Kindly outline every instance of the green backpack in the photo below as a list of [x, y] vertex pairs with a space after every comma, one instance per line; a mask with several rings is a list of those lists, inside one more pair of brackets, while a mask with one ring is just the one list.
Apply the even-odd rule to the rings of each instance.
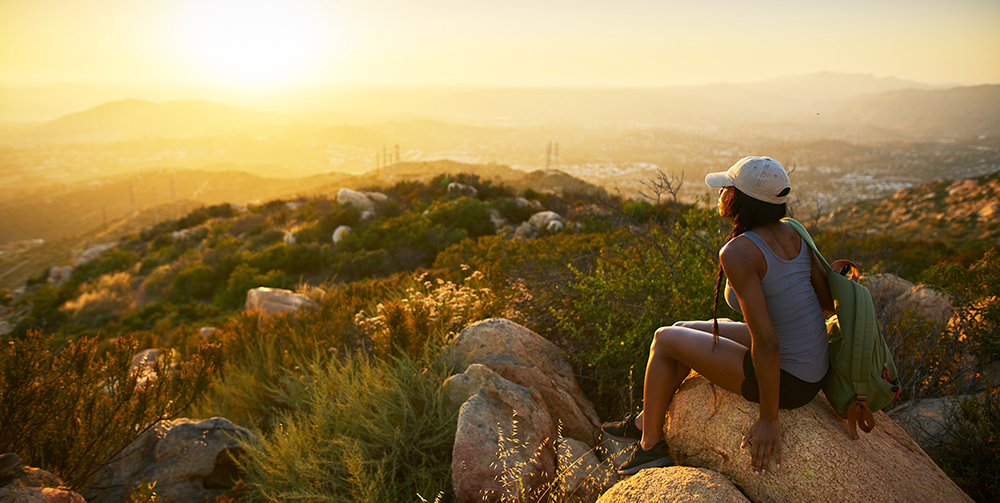
[[[793, 218], [783, 219], [803, 237], [825, 268], [834, 302], [836, 314], [827, 319], [827, 329], [829, 337], [830, 369], [824, 391], [831, 405], [842, 418], [847, 419], [853, 440], [860, 438], [855, 427], [860, 424], [862, 430], [869, 433], [875, 425], [873, 414], [893, 401], [899, 395], [898, 375], [887, 345], [880, 331], [871, 294], [868, 289], [846, 276], [832, 267], [817, 249], [815, 244], [805, 227]], [[834, 265], [844, 264], [851, 267], [853, 279], [858, 277], [857, 266], [848, 261], [835, 261]]]

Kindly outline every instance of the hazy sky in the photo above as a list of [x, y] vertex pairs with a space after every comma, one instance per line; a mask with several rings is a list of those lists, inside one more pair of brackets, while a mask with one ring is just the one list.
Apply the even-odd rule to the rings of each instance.
[[0, 0], [0, 83], [22, 85], [60, 81], [205, 83], [247, 86], [311, 83], [488, 86], [651, 86], [725, 81], [738, 82], [826, 71], [892, 76], [929, 83], [981, 84], [1000, 82], [1000, 0], [813, 1], [693, 0], [509, 0], [494, 2], [467, 0]]

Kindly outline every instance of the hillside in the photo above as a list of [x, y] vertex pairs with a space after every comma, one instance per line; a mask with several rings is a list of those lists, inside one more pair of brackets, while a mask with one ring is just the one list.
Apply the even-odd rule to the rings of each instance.
[[296, 119], [292, 116], [286, 116], [204, 101], [181, 101], [158, 103], [141, 100], [122, 100], [107, 103], [84, 111], [70, 114], [56, 119], [41, 126], [40, 131], [48, 135], [68, 137], [84, 136], [139, 137], [145, 136], [154, 137], [198, 136], [236, 131], [256, 126], [289, 124]]
[[973, 138], [982, 136], [993, 137], [1000, 135], [1000, 85], [984, 85], [972, 87], [961, 87], [943, 90], [930, 90], [910, 89], [894, 91], [850, 99], [838, 110], [829, 115], [832, 120], [890, 129], [919, 138]]
[[955, 244], [972, 239], [979, 239], [1000, 243], [1000, 171], [978, 177], [960, 180], [942, 180], [899, 190], [890, 198], [874, 201], [860, 201], [848, 207], [841, 207], [821, 220], [821, 226], [840, 229], [855, 233], [886, 233], [902, 239], [933, 239]]

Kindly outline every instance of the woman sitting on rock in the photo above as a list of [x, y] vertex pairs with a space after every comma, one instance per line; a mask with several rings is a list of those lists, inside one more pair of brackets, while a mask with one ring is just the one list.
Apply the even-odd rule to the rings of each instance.
[[637, 440], [627, 461], [618, 469], [620, 474], [631, 475], [645, 468], [673, 465], [663, 434], [666, 412], [676, 390], [692, 369], [719, 386], [760, 404], [760, 416], [745, 435], [741, 448], [750, 447], [752, 469], [759, 474], [765, 473], [772, 455], [776, 466], [780, 464], [780, 432], [778, 408], [797, 408], [809, 403], [822, 387], [828, 368], [828, 341], [823, 311], [833, 311], [833, 302], [823, 267], [794, 228], [780, 221], [786, 214], [786, 196], [791, 189], [787, 174], [781, 164], [767, 157], [744, 157], [725, 172], [708, 174], [706, 184], [720, 188], [719, 214], [733, 221], [733, 229], [720, 254], [720, 267], [715, 300], [717, 310], [724, 275], [727, 280], [724, 294], [729, 305], [743, 313], [746, 323], [710, 321], [681, 322], [656, 330], [645, 372], [642, 413], [627, 415], [623, 421], [603, 424], [602, 430], [610, 436]]

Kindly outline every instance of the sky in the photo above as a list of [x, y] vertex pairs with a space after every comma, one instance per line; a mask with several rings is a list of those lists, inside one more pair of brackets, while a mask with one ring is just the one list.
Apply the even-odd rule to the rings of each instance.
[[346, 85], [530, 87], [643, 87], [753, 81], [825, 71], [889, 76], [931, 84], [975, 85], [1000, 82], [1000, 0], [877, 0], [825, 2], [794, 0], [615, 0], [507, 0], [500, 2], [465, 0], [0, 0], [0, 85], [36, 85], [57, 82], [208, 85], [243, 88], [338, 84]]

